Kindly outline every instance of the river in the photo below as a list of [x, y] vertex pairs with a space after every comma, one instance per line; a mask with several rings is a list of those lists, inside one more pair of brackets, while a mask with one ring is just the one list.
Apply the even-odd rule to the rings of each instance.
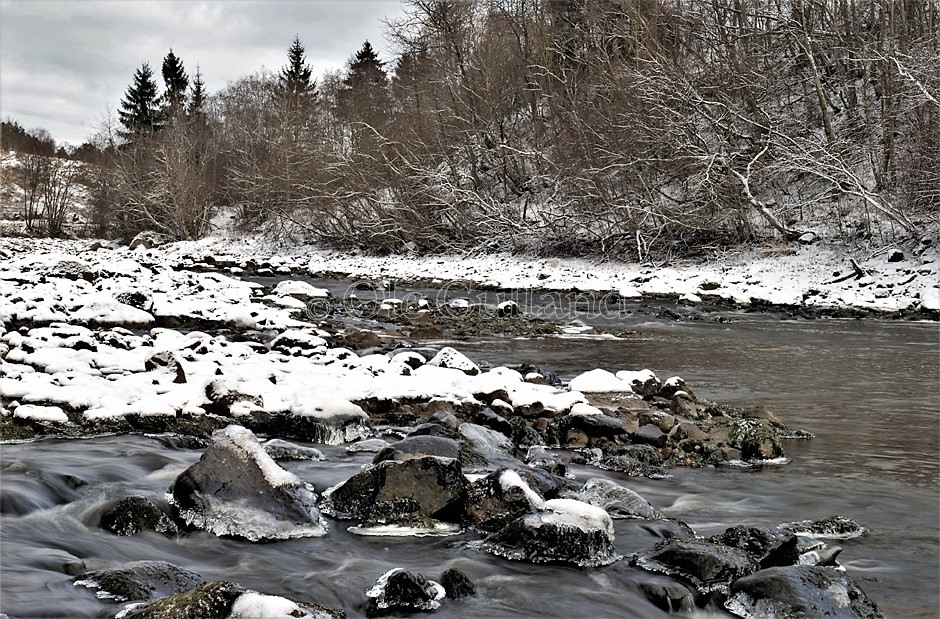
[[[662, 378], [680, 374], [700, 397], [734, 405], [768, 405], [791, 427], [813, 432], [815, 440], [785, 442], [790, 464], [760, 468], [680, 469], [664, 480], [637, 479], [578, 465], [572, 469], [580, 480], [597, 475], [615, 479], [638, 492], [669, 516], [686, 520], [699, 534], [710, 535], [736, 524], [771, 524], [843, 514], [870, 528], [870, 535], [842, 542], [841, 562], [888, 617], [936, 617], [940, 603], [940, 464], [940, 349], [936, 324], [877, 321], [783, 321], [760, 315], [737, 313], [730, 323], [652, 320], [633, 314], [622, 321], [632, 333], [621, 340], [573, 336], [537, 339], [485, 338], [453, 344], [473, 359], [493, 364], [536, 363], [568, 379], [589, 368], [652, 369]], [[439, 538], [357, 538], [344, 529], [349, 523], [332, 521], [328, 537], [256, 545], [199, 532], [171, 540], [154, 533], [120, 538], [97, 528], [101, 513], [112, 501], [131, 493], [160, 498], [176, 476], [199, 457], [201, 451], [182, 448], [173, 437], [108, 436], [78, 440], [51, 439], [0, 446], [2, 511], [0, 518], [0, 610], [11, 617], [108, 616], [121, 608], [71, 584], [76, 573], [136, 560], [165, 560], [200, 573], [204, 578], [233, 580], [262, 592], [344, 608], [351, 618], [363, 614], [366, 589], [390, 567], [410, 567], [436, 578], [448, 566], [462, 569], [478, 587], [476, 597], [445, 603], [436, 617], [665, 617], [637, 589], [642, 575], [623, 561], [607, 568], [581, 569], [510, 562], [466, 547], [473, 534]], [[347, 454], [342, 447], [324, 447], [325, 462], [284, 465], [320, 490], [347, 479], [371, 459], [371, 454]], [[625, 555], [656, 543], [660, 531], [635, 521], [616, 521], [617, 550]]]

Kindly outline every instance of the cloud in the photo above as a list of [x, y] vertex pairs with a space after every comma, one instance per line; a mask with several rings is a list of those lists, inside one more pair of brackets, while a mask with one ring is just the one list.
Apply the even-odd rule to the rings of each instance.
[[381, 20], [402, 14], [398, 0], [216, 0], [212, 1], [72, 0], [4, 0], [0, 5], [0, 109], [4, 118], [13, 118], [26, 127], [46, 127], [57, 140], [78, 144], [90, 136], [109, 108], [116, 111], [137, 67], [148, 61], [158, 77], [162, 60], [170, 48], [182, 59], [190, 76], [199, 66], [210, 93], [224, 87], [228, 82], [263, 69], [277, 71], [286, 63], [286, 51], [295, 35], [300, 37], [316, 76], [340, 68], [367, 38], [386, 60], [394, 55], [384, 38]]

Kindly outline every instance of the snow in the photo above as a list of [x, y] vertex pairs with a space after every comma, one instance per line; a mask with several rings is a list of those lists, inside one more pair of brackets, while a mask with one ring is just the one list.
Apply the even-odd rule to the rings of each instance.
[[302, 300], [306, 300], [312, 298], [325, 298], [330, 296], [328, 289], [317, 288], [303, 281], [297, 280], [285, 280], [278, 283], [274, 290], [274, 294], [280, 296], [290, 296]]
[[514, 488], [520, 488], [532, 508], [542, 508], [545, 504], [545, 500], [527, 485], [522, 479], [517, 472], [510, 470], [505, 470], [500, 475], [499, 479], [500, 485], [505, 492]]
[[277, 487], [287, 485], [298, 485], [303, 483], [297, 476], [278, 465], [274, 459], [269, 456], [254, 434], [249, 430], [241, 426], [231, 425], [219, 431], [223, 436], [227, 438], [237, 447], [246, 453], [259, 467], [265, 479], [273, 486]]
[[371, 526], [351, 526], [346, 529], [356, 535], [370, 537], [435, 537], [452, 536], [460, 534], [463, 529], [458, 525], [436, 521], [431, 527], [413, 527], [392, 524]]
[[603, 415], [604, 413], [600, 409], [585, 403], [576, 403], [570, 410], [569, 414], [573, 416], [588, 416]]
[[264, 619], [276, 617], [295, 617], [301, 619], [319, 619], [330, 615], [318, 612], [314, 614], [304, 609], [291, 600], [278, 596], [262, 594], [254, 591], [248, 590], [237, 597], [232, 606], [227, 619]]
[[14, 418], [23, 419], [29, 419], [37, 421], [46, 421], [60, 423], [68, 423], [68, 418], [66, 414], [60, 407], [54, 406], [44, 406], [24, 404], [17, 407], [14, 413]]
[[569, 382], [569, 389], [579, 391], [585, 393], [591, 393], [632, 392], [632, 388], [629, 382], [622, 380], [612, 373], [603, 369], [593, 369], [577, 376]]

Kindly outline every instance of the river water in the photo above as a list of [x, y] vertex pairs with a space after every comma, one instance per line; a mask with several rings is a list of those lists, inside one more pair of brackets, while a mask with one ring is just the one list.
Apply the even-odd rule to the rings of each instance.
[[[940, 608], [940, 464], [940, 349], [936, 324], [875, 321], [781, 321], [758, 315], [736, 314], [732, 323], [659, 321], [632, 315], [622, 321], [633, 333], [620, 340], [584, 337], [529, 339], [488, 338], [454, 344], [473, 359], [494, 364], [535, 363], [568, 379], [589, 368], [652, 369], [662, 378], [680, 374], [701, 397], [729, 404], [770, 406], [789, 426], [815, 433], [815, 440], [786, 442], [790, 464], [752, 469], [728, 468], [673, 471], [665, 480], [636, 479], [587, 467], [572, 467], [578, 479], [604, 475], [634, 489], [667, 515], [685, 520], [702, 536], [739, 524], [766, 524], [844, 514], [871, 529], [868, 536], [844, 542], [840, 561], [889, 617], [936, 617]], [[263, 592], [344, 608], [352, 618], [363, 614], [366, 589], [390, 567], [414, 568], [432, 578], [451, 566], [464, 571], [478, 587], [477, 597], [444, 603], [436, 617], [664, 617], [637, 589], [645, 576], [622, 561], [604, 569], [582, 569], [509, 562], [466, 547], [473, 534], [439, 538], [360, 538], [344, 530], [349, 523], [332, 521], [328, 537], [256, 545], [198, 532], [171, 540], [153, 533], [121, 538], [97, 528], [101, 513], [112, 501], [132, 493], [159, 499], [179, 473], [199, 458], [200, 451], [181, 448], [173, 437], [111, 436], [69, 441], [54, 439], [0, 446], [2, 465], [0, 532], [0, 611], [12, 617], [108, 616], [122, 608], [72, 584], [75, 574], [137, 560], [164, 560], [198, 572], [207, 580], [228, 579]], [[347, 454], [342, 447], [321, 447], [328, 459], [318, 463], [284, 463], [286, 467], [321, 490], [349, 478], [371, 459], [371, 454]], [[663, 526], [615, 520], [618, 551], [625, 555], [655, 544]]]

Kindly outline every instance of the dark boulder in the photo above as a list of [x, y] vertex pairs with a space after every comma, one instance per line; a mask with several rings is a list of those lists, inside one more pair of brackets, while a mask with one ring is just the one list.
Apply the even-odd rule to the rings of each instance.
[[602, 509], [583, 502], [569, 499], [554, 499], [546, 502], [542, 507], [515, 520], [499, 531], [487, 537], [479, 546], [482, 550], [510, 559], [539, 563], [552, 562], [571, 564], [583, 567], [594, 567], [608, 565], [619, 559], [614, 547], [614, 529], [610, 516]]
[[713, 537], [709, 540], [745, 551], [754, 558], [762, 569], [767, 567], [794, 565], [799, 561], [800, 556], [796, 535], [784, 530], [759, 527], [736, 526], [726, 529], [721, 535]]
[[662, 577], [650, 576], [648, 580], [644, 580], [639, 584], [639, 588], [650, 601], [663, 611], [689, 613], [695, 610], [695, 597], [694, 592], [684, 585], [673, 580]]
[[534, 510], [544, 504], [544, 498], [536, 492], [513, 470], [501, 469], [473, 482], [468, 486], [466, 504], [464, 515], [466, 524], [490, 532], [498, 531], [519, 517]]
[[343, 610], [329, 608], [309, 603], [297, 603], [283, 597], [266, 595], [245, 588], [235, 583], [223, 581], [217, 581], [204, 584], [184, 592], [151, 602], [143, 606], [131, 607], [120, 615], [126, 619], [174, 619], [256, 617], [289, 617], [297, 619], [346, 619]]
[[572, 493], [573, 497], [605, 510], [612, 518], [657, 519], [665, 517], [645, 499], [635, 492], [613, 481], [598, 477], [587, 480], [579, 491]]
[[460, 444], [455, 440], [441, 436], [427, 435], [412, 435], [394, 443], [378, 452], [372, 462], [377, 463], [389, 460], [401, 461], [428, 456], [435, 456], [444, 458], [457, 459], [460, 453]]
[[775, 459], [783, 456], [783, 450], [776, 432], [770, 426], [753, 419], [744, 419], [732, 423], [728, 439], [729, 445], [740, 450], [744, 460], [749, 462]]
[[447, 598], [456, 599], [475, 595], [476, 591], [475, 587], [470, 579], [462, 572], [455, 568], [450, 568], [442, 573], [440, 580], [440, 584], [444, 587]]
[[428, 580], [425, 576], [413, 570], [394, 568], [379, 578], [374, 586], [366, 592], [368, 598], [367, 615], [373, 617], [398, 612], [432, 611], [437, 609], [446, 594], [444, 587], [436, 582]]
[[188, 590], [205, 582], [198, 574], [163, 561], [137, 561], [114, 568], [85, 573], [76, 580], [75, 584], [97, 590], [98, 597], [108, 597], [120, 602], [131, 600], [150, 600], [165, 597]]
[[820, 539], [852, 539], [867, 534], [868, 530], [855, 521], [842, 515], [833, 515], [818, 521], [807, 520], [782, 524], [778, 527], [801, 536], [809, 536]]
[[275, 460], [306, 460], [317, 461], [325, 459], [322, 453], [316, 448], [302, 446], [280, 439], [271, 439], [263, 443], [264, 451]]
[[636, 553], [631, 557], [631, 563], [648, 571], [678, 577], [692, 584], [703, 594], [715, 591], [724, 591], [732, 581], [756, 571], [759, 567], [747, 552], [705, 540], [672, 538], [659, 543], [653, 547]]
[[496, 413], [491, 408], [485, 408], [475, 415], [473, 420], [475, 424], [489, 428], [509, 437], [514, 437], [514, 430], [512, 425], [507, 419]]
[[251, 431], [239, 426], [229, 426], [214, 433], [211, 442], [199, 461], [180, 474], [171, 488], [171, 504], [187, 524], [215, 534], [240, 537], [253, 541], [321, 536], [326, 534], [327, 526], [320, 516], [313, 487], [282, 468], [267, 454]]
[[324, 511], [337, 518], [365, 521], [369, 519], [374, 504], [399, 499], [412, 499], [424, 516], [445, 519], [454, 518], [462, 505], [466, 483], [459, 463], [456, 459], [431, 456], [422, 456], [401, 461], [393, 460], [382, 461], [364, 470], [325, 493]]
[[176, 526], [166, 513], [150, 500], [141, 496], [132, 496], [122, 499], [103, 513], [101, 519], [101, 527], [117, 535], [125, 536], [134, 535], [145, 530], [152, 530], [168, 536], [176, 535], [178, 531]]
[[627, 433], [627, 431], [622, 420], [611, 416], [601, 414], [599, 415], [570, 415], [570, 422], [573, 427], [581, 430], [591, 438], [604, 437], [613, 437], [623, 435]]
[[807, 619], [819, 617], [851, 617], [865, 619], [874, 619], [884, 617], [876, 605], [844, 572], [833, 568], [803, 565], [768, 568], [737, 580], [731, 585], [730, 594], [725, 603], [726, 609], [741, 617], [764, 617], [776, 619]]

